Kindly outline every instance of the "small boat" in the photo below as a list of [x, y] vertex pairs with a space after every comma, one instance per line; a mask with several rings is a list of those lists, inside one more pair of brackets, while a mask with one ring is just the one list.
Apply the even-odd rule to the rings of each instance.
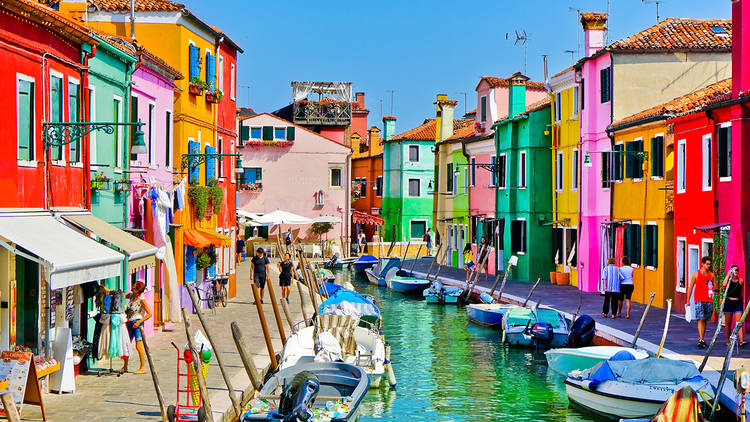
[[381, 286], [387, 286], [387, 280], [395, 276], [399, 270], [400, 258], [396, 257], [386, 257], [381, 260], [379, 264], [371, 268], [366, 269], [365, 272], [370, 283]]
[[679, 390], [687, 386], [698, 392], [704, 391], [713, 397], [714, 390], [709, 381], [698, 372], [694, 362], [659, 358], [635, 359], [631, 355], [629, 360], [608, 360], [583, 371], [573, 371], [565, 380], [566, 391], [570, 402], [607, 418], [620, 419], [652, 418], [669, 398]]
[[637, 359], [644, 359], [650, 357], [646, 351], [626, 347], [610, 346], [588, 346], [590, 347], [572, 348], [556, 348], [546, 351], [545, 354], [549, 367], [556, 372], [565, 375], [575, 370], [583, 370], [592, 367], [601, 362], [608, 360], [621, 351], [626, 351]]
[[562, 347], [565, 343], [569, 334], [568, 324], [563, 314], [557, 310], [544, 306], [533, 309], [516, 306], [507, 311], [503, 319], [503, 337], [508, 344], [512, 346], [533, 347], [537, 346], [552, 347]]
[[357, 292], [340, 288], [326, 300], [319, 305], [318, 310], [318, 315], [343, 315], [356, 317], [378, 328], [381, 326], [381, 312], [374, 303], [371, 296], [366, 295], [362, 295]]
[[358, 258], [352, 263], [355, 271], [359, 272], [363, 272], [367, 269], [372, 267], [379, 262], [377, 258], [371, 255], [363, 255]]
[[515, 307], [515, 305], [494, 303], [488, 304], [482, 303], [480, 304], [473, 304], [467, 305], [466, 310], [467, 318], [472, 322], [481, 325], [493, 328], [502, 328], [503, 317], [509, 310]]
[[358, 257], [341, 258], [336, 252], [331, 258], [331, 259], [324, 264], [325, 268], [333, 268], [340, 269], [347, 265], [350, 265], [357, 261]]
[[409, 293], [422, 291], [430, 285], [430, 281], [424, 277], [415, 277], [408, 275], [403, 271], [398, 271], [394, 277], [386, 280], [388, 287], [395, 291], [403, 293]]
[[446, 286], [437, 281], [433, 281], [429, 287], [423, 291], [423, 295], [427, 303], [432, 304], [457, 304], [459, 297], [464, 293], [462, 288], [451, 286]]
[[243, 409], [242, 421], [293, 420], [313, 420], [313, 415], [321, 415], [314, 420], [329, 420], [333, 422], [355, 421], [357, 419], [359, 406], [369, 387], [369, 378], [362, 369], [346, 363], [320, 362], [299, 364], [281, 370], [275, 374], [265, 383], [258, 396], [247, 404]]
[[328, 282], [323, 282], [321, 286], [320, 287], [320, 291], [321, 295], [328, 297], [332, 296], [338, 291], [345, 288], [343, 286]]
[[663, 405], [654, 418], [642, 419], [621, 419], [621, 422], [650, 422], [654, 421], [659, 422], [709, 422], [702, 414], [699, 398], [695, 391], [689, 386], [685, 386], [671, 396]]

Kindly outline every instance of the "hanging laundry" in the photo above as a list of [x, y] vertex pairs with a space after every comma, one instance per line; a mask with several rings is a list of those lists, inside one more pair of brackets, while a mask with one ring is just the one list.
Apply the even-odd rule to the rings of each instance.
[[184, 176], [180, 183], [175, 187], [174, 191], [177, 205], [177, 209], [180, 210], [185, 208], [185, 187], [186, 179]]
[[75, 308], [74, 299], [74, 288], [71, 286], [65, 288], [65, 321], [72, 321]]

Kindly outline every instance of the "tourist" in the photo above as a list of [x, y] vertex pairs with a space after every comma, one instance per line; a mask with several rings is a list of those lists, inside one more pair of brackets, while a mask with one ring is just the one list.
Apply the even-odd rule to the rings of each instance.
[[605, 287], [604, 301], [602, 311], [602, 316], [607, 318], [611, 307], [612, 314], [611, 318], [615, 319], [617, 315], [618, 304], [621, 295], [620, 290], [620, 286], [623, 276], [619, 269], [615, 264], [615, 259], [610, 257], [607, 261], [607, 266], [604, 268], [602, 280]]
[[432, 251], [432, 243], [431, 228], [428, 228], [428, 229], [423, 236], [423, 241], [425, 242], [427, 250], [427, 255], [430, 256]]
[[[742, 292], [744, 284], [744, 280], [738, 276], [739, 268], [737, 265], [733, 265], [730, 270], [726, 275], [721, 286], [722, 291], [729, 285], [728, 290], [726, 290], [726, 297], [723, 310], [725, 321], [725, 331], [728, 344], [730, 340], [730, 334], [735, 325], [739, 320], [743, 312], [743, 307]], [[739, 329], [739, 346], [743, 347], [748, 344], [744, 339], [743, 330]]]
[[258, 248], [256, 251], [256, 256], [253, 257], [251, 261], [251, 273], [253, 276], [253, 283], [260, 288], [260, 302], [263, 303], [264, 292], [264, 288], [268, 278], [270, 261], [268, 259], [265, 255], [263, 248]]
[[291, 260], [291, 254], [287, 252], [284, 254], [283, 261], [278, 264], [280, 273], [279, 278], [279, 284], [281, 288], [282, 296], [282, 300], [286, 300], [288, 304], [289, 302], [290, 288], [292, 280], [294, 279], [293, 264]]
[[293, 242], [292, 231], [291, 233], [291, 228], [288, 228], [287, 232], [285, 234], [284, 239], [287, 250], [289, 250]]
[[239, 235], [236, 241], [236, 263], [244, 262], [244, 258], [245, 248], [244, 236], [243, 235]]
[[470, 278], [471, 272], [475, 264], [473, 260], [473, 253], [472, 248], [470, 243], [467, 243], [463, 251], [463, 255], [464, 267], [466, 270], [466, 277], [467, 283]]
[[[140, 361], [139, 369], [134, 373], [139, 374], [145, 374], [145, 355], [143, 343], [143, 334], [141, 330], [143, 323], [151, 318], [152, 314], [147, 302], [143, 299], [142, 295], [145, 290], [145, 284], [140, 280], [135, 282], [132, 288], [132, 292], [126, 295], [128, 302], [125, 312], [127, 319], [126, 324], [130, 340], [135, 342]], [[124, 361], [123, 372], [128, 372], [128, 359], [123, 357]]]
[[358, 237], [359, 251], [360, 254], [364, 254], [367, 244], [366, 236], [364, 232], [362, 232], [364, 231], [360, 232]]
[[488, 264], [490, 249], [491, 248], [487, 241], [486, 237], [482, 235], [479, 247], [481, 252], [477, 259], [479, 267], [478, 269], [479, 273], [477, 278], [479, 278], [483, 269], [485, 276], [485, 282], [488, 282]]
[[621, 300], [618, 305], [617, 317], [622, 317], [622, 311], [623, 303], [624, 301], [626, 312], [626, 319], [630, 319], [631, 303], [631, 298], [634, 290], [633, 275], [634, 269], [631, 267], [629, 258], [625, 255], [621, 260], [621, 264], [620, 271], [623, 277], [620, 284]]
[[704, 339], [706, 328], [707, 320], [710, 319], [713, 313], [713, 294], [717, 286], [714, 286], [714, 275], [711, 270], [712, 262], [711, 257], [705, 256], [701, 258], [701, 267], [691, 277], [690, 283], [687, 292], [687, 297], [689, 301], [694, 291], [695, 295], [694, 319], [698, 321], [698, 329], [699, 339], [697, 347], [702, 348], [707, 347]]

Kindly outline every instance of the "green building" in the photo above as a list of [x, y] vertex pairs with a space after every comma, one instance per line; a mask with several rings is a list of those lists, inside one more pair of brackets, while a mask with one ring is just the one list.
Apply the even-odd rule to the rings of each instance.
[[554, 257], [552, 233], [552, 177], [551, 170], [550, 101], [548, 97], [526, 107], [526, 86], [527, 78], [520, 74], [512, 79], [509, 94], [509, 117], [494, 124], [498, 171], [496, 193], [496, 216], [503, 221], [502, 247], [505, 267], [511, 255], [518, 256], [518, 264], [512, 277], [523, 280], [534, 280], [539, 277], [545, 278], [554, 268]]

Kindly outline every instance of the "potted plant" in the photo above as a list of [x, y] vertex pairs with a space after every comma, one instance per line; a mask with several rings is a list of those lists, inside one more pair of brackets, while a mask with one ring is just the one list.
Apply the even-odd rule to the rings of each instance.
[[127, 176], [124, 176], [118, 180], [117, 179], [114, 183], [114, 188], [115, 192], [124, 192], [128, 190], [132, 182], [131, 182]]
[[224, 198], [224, 193], [222, 188], [216, 185], [217, 181], [213, 178], [209, 180], [209, 185], [206, 187], [209, 204], [210, 203], [213, 214], [219, 214]]
[[220, 90], [217, 90], [213, 91], [207, 91], [205, 95], [206, 102], [216, 104], [223, 98], [223, 92]]
[[198, 96], [199, 95], [203, 95], [203, 92], [209, 88], [208, 84], [199, 78], [200, 77], [195, 76], [189, 83], [189, 90], [190, 94]]
[[206, 216], [208, 204], [208, 193], [207, 188], [203, 186], [192, 185], [188, 187], [187, 197], [193, 208], [194, 215], [197, 220], [201, 220]]
[[109, 180], [107, 176], [102, 172], [96, 172], [94, 176], [91, 181], [91, 187], [92, 191], [96, 190], [107, 189]]

